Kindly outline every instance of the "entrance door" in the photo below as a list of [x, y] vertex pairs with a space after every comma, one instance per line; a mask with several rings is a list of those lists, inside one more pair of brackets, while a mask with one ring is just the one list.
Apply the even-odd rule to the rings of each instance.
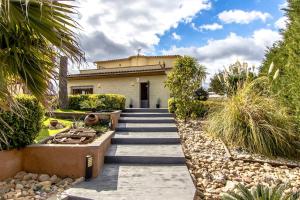
[[149, 108], [149, 82], [143, 82], [145, 83], [140, 83], [140, 107], [143, 108]]

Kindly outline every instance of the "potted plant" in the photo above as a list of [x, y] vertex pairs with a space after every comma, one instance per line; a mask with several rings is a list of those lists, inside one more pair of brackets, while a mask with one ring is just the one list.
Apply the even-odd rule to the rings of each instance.
[[156, 108], [160, 108], [160, 105], [161, 101], [159, 97], [156, 104]]
[[58, 120], [52, 120], [51, 119], [50, 124], [52, 127], [56, 127], [58, 123]]
[[133, 108], [133, 103], [131, 98], [130, 101], [129, 107], [132, 108]]

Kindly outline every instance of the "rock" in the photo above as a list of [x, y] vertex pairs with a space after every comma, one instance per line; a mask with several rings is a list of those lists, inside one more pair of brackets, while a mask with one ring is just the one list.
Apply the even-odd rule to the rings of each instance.
[[17, 173], [14, 177], [15, 179], [19, 179], [22, 180], [23, 178], [27, 173], [25, 171], [21, 171]]
[[21, 184], [16, 184], [15, 188], [16, 190], [20, 190], [24, 188], [25, 187]]
[[64, 182], [68, 184], [70, 184], [74, 181], [73, 180], [72, 178], [67, 178], [63, 179]]
[[27, 181], [32, 179], [32, 175], [34, 174], [30, 173], [29, 173], [23, 176], [23, 178], [24, 181]]
[[58, 181], [58, 177], [56, 175], [52, 175], [54, 176], [51, 176], [50, 181], [53, 183], [57, 183]]
[[50, 181], [44, 181], [37, 184], [41, 186], [41, 187], [45, 187], [53, 185], [52, 184], [52, 182]]
[[236, 186], [238, 183], [237, 181], [227, 181], [225, 187], [223, 189], [224, 192], [232, 191]]
[[75, 181], [71, 184], [74, 185], [82, 182], [86, 179], [84, 177], [82, 177], [75, 179]]
[[50, 178], [51, 177], [47, 174], [42, 174], [38, 176], [38, 180], [41, 182], [48, 181]]
[[37, 180], [38, 176], [38, 174], [32, 174], [32, 180]]

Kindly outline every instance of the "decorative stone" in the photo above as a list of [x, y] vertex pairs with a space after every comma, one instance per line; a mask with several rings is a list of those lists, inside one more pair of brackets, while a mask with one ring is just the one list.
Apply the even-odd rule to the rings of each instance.
[[50, 176], [46, 174], [40, 174], [42, 175], [38, 176], [38, 180], [41, 182], [48, 181], [50, 178]]
[[57, 183], [58, 181], [58, 177], [56, 175], [52, 175], [54, 176], [51, 176], [50, 181], [53, 183]]
[[24, 188], [25, 187], [21, 184], [16, 184], [15, 188], [16, 190], [20, 190]]
[[16, 179], [21, 179], [21, 181], [26, 174], [26, 172], [25, 171], [21, 171], [17, 173], [14, 177]]

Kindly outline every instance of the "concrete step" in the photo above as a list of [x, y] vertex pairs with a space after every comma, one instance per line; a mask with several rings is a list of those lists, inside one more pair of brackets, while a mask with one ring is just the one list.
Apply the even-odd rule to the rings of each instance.
[[175, 124], [173, 123], [119, 123], [116, 129], [116, 131], [123, 132], [176, 132], [177, 130], [177, 128]]
[[185, 164], [185, 158], [180, 144], [176, 145], [111, 145], [105, 157], [105, 163], [113, 163], [134, 164]]
[[113, 138], [112, 139], [112, 144], [180, 144], [180, 138], [177, 132], [116, 132]]
[[78, 184], [67, 190], [63, 194], [69, 197], [70, 200], [77, 199], [87, 199], [110, 200], [189, 200], [193, 200], [195, 192], [195, 188], [186, 165], [127, 165], [105, 164], [101, 175], [96, 178], [89, 181]]
[[139, 117], [173, 117], [173, 114], [169, 113], [156, 113], [150, 112], [152, 113], [142, 112], [137, 112], [133, 113], [127, 112], [129, 113], [123, 113], [122, 111], [121, 116], [122, 117], [136, 117], [134, 118]]
[[175, 123], [175, 119], [172, 117], [122, 117], [119, 119], [119, 123]]
[[166, 108], [159, 108], [155, 109], [147, 108], [125, 108], [127, 109], [123, 110], [123, 112], [130, 113], [136, 112], [139, 113], [168, 113], [168, 109]]

